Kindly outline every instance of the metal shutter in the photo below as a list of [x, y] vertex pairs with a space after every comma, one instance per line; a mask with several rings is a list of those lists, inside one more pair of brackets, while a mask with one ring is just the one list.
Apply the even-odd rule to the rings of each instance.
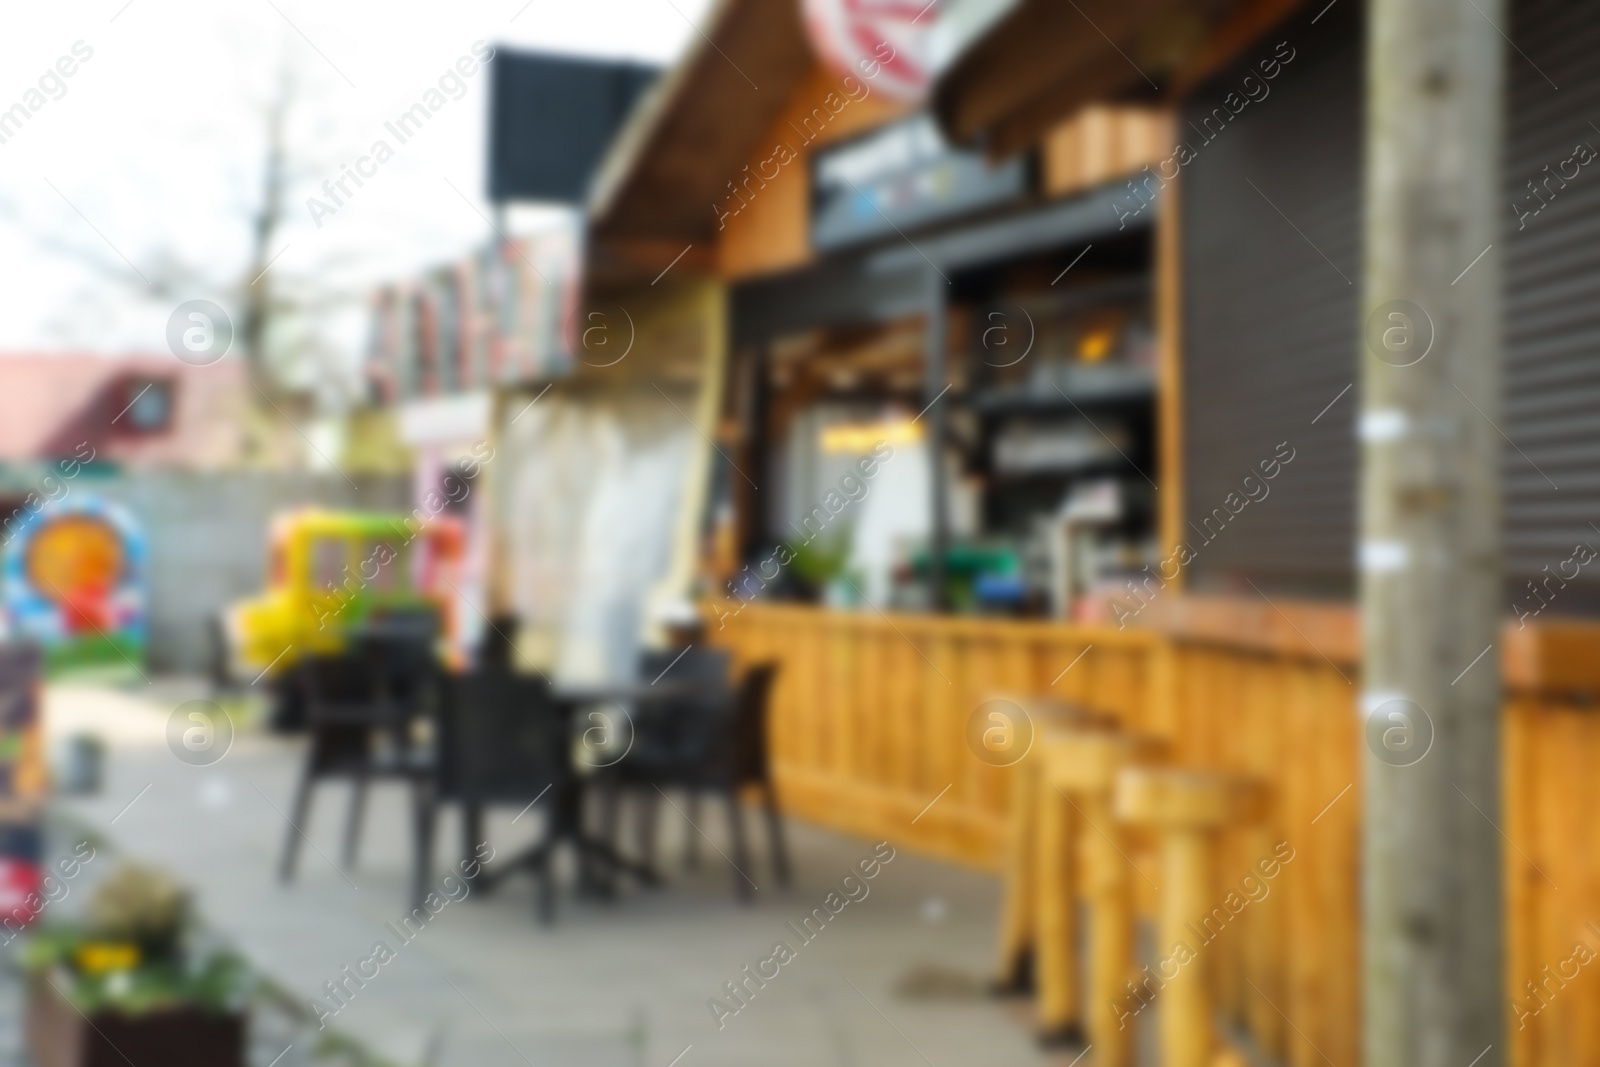
[[[1249, 107], [1186, 168], [1183, 188], [1186, 512], [1196, 522], [1236, 488], [1240, 474], [1284, 439], [1298, 450], [1266, 501], [1248, 506], [1213, 542], [1198, 541], [1190, 578], [1196, 589], [1228, 587], [1246, 575], [1268, 589], [1303, 595], [1352, 594], [1357, 455], [1353, 437], [1356, 390], [1349, 392], [1313, 427], [1308, 422], [1357, 374], [1362, 99], [1360, 26], [1352, 4], [1343, 22], [1309, 29], [1302, 21], [1268, 36], [1248, 57], [1285, 38], [1301, 52], [1273, 84], [1272, 96]], [[1561, 568], [1579, 541], [1600, 545], [1600, 326], [1600, 158], [1579, 169], [1520, 230], [1514, 205], [1534, 206], [1526, 183], [1557, 169], [1580, 141], [1600, 152], [1600, 68], [1600, 5], [1557, 0], [1518, 0], [1510, 29], [1504, 230], [1493, 254], [1506, 256], [1505, 434], [1506, 572], [1511, 603], [1534, 607], [1524, 583]], [[1551, 602], [1550, 613], [1600, 613], [1599, 559]], [[1194, 94], [1185, 110], [1185, 123], [1210, 110], [1247, 72], [1241, 67]]]
[[[1357, 389], [1349, 390], [1318, 420], [1318, 416], [1355, 378], [1360, 275], [1362, 46], [1357, 4], [1340, 4], [1311, 26], [1306, 12], [1245, 50], [1240, 65], [1190, 95], [1178, 125], [1197, 153], [1182, 175], [1184, 499], [1189, 543], [1198, 555], [1187, 570], [1191, 590], [1245, 587], [1238, 576], [1248, 576], [1268, 592], [1336, 596], [1351, 595], [1357, 454], [1353, 435]], [[1269, 85], [1269, 96], [1249, 104], [1209, 143], [1200, 138], [1202, 123], [1263, 59], [1270, 59], [1278, 41], [1287, 41], [1296, 54]], [[1203, 523], [1263, 460], [1283, 441], [1296, 451], [1263, 500], [1249, 504], [1207, 542]]]
[[[1509, 98], [1505, 160], [1507, 200], [1503, 248], [1507, 290], [1504, 431], [1525, 456], [1508, 446], [1504, 459], [1507, 582], [1514, 602], [1535, 609], [1524, 584], [1549, 566], [1554, 574], [1581, 539], [1600, 549], [1600, 504], [1600, 208], [1600, 158], [1586, 164], [1564, 188], [1552, 179], [1549, 203], [1519, 230], [1512, 203], [1534, 204], [1526, 182], [1556, 172], [1580, 141], [1600, 151], [1600, 134], [1590, 122], [1600, 122], [1600, 71], [1594, 59], [1600, 48], [1600, 5], [1569, 0], [1519, 0], [1509, 31], [1517, 47], [1506, 54]], [[1583, 567], [1571, 589], [1557, 590], [1548, 612], [1600, 611], [1600, 560]]]

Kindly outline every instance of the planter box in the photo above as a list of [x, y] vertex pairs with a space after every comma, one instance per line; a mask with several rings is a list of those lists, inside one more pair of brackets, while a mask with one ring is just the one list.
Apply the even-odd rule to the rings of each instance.
[[245, 1060], [245, 1030], [243, 1014], [215, 1014], [185, 1006], [134, 1017], [103, 1011], [86, 1018], [41, 978], [30, 982], [26, 1022], [28, 1046], [37, 1067], [167, 1067], [243, 1067]]

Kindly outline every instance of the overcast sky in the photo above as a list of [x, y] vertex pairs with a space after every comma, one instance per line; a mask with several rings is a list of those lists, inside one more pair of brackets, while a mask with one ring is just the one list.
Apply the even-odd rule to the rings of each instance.
[[[0, 41], [0, 113], [19, 103], [38, 108], [0, 147], [0, 352], [56, 350], [161, 351], [172, 299], [151, 300], [138, 272], [153, 273], [166, 253], [219, 279], [240, 276], [248, 255], [247, 213], [256, 195], [264, 133], [262, 112], [285, 65], [301, 87], [289, 137], [300, 171], [274, 271], [317, 275], [354, 289], [458, 256], [485, 236], [483, 174], [486, 75], [480, 69], [410, 141], [400, 146], [382, 127], [421, 99], [477, 42], [668, 62], [685, 47], [709, 0], [473, 0], [401, 5], [363, 0], [89, 0], [83, 3], [11, 5]], [[315, 227], [305, 199], [383, 136], [397, 151], [336, 213]], [[360, 343], [359, 316], [349, 316], [332, 332], [337, 344], [354, 350]]]

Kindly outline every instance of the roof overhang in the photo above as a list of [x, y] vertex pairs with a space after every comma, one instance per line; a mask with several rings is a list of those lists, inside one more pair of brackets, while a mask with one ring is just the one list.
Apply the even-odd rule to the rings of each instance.
[[591, 238], [589, 269], [597, 281], [648, 279], [693, 245], [682, 266], [710, 266], [717, 218], [713, 208], [816, 62], [801, 21], [798, 0], [717, 0], [684, 58], [641, 100], [601, 164], [589, 198]]
[[1005, 156], [1036, 143], [1046, 130], [1091, 102], [1172, 100], [1229, 61], [1238, 50], [1287, 14], [1300, 0], [1028, 0], [945, 0], [936, 32], [933, 109], [947, 137], [959, 144], [981, 144], [994, 156]]

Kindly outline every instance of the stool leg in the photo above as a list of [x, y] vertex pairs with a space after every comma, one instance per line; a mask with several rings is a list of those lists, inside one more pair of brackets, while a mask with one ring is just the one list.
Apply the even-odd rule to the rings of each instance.
[[1214, 1045], [1214, 1037], [1206, 978], [1205, 946], [1196, 945], [1188, 924], [1202, 917], [1210, 906], [1209, 889], [1208, 836], [1200, 830], [1176, 829], [1166, 831], [1162, 845], [1162, 883], [1159, 922], [1161, 934], [1159, 955], [1166, 957], [1179, 942], [1190, 946], [1196, 953], [1163, 988], [1160, 1007], [1162, 1056], [1163, 1067], [1209, 1067]]
[[1050, 1044], [1079, 1044], [1083, 1039], [1079, 1010], [1081, 997], [1077, 947], [1074, 811], [1069, 800], [1048, 782], [1039, 783], [1034, 863], [1037, 874], [1035, 953], [1038, 991], [1038, 1018], [1042, 1040]]
[[[1271, 999], [1271, 1003], [1247, 989], [1247, 1013], [1250, 1029], [1259, 1048], [1271, 1059], [1281, 1061], [1288, 1059], [1287, 1033], [1283, 1018], [1273, 1005], [1284, 1002], [1281, 947], [1284, 941], [1282, 898], [1274, 893], [1249, 906], [1245, 915], [1247, 940], [1245, 954], [1250, 979]], [[1274, 836], [1267, 828], [1259, 827], [1250, 832], [1251, 856], [1272, 856]]]
[[1022, 993], [1032, 987], [1030, 957], [1034, 935], [1035, 897], [1036, 888], [1033, 857], [1036, 846], [1035, 815], [1039, 801], [1038, 786], [1040, 774], [1037, 762], [1025, 760], [1018, 766], [1013, 788], [1004, 899], [995, 987], [999, 993]]
[[1132, 1061], [1132, 1025], [1125, 1016], [1127, 995], [1125, 985], [1133, 969], [1133, 927], [1131, 878], [1121, 828], [1113, 819], [1108, 795], [1091, 795], [1084, 798], [1084, 815], [1093, 825], [1085, 833], [1085, 873], [1090, 904], [1089, 931], [1090, 958], [1088, 1022], [1090, 1039], [1094, 1046], [1097, 1067], [1127, 1067]]

